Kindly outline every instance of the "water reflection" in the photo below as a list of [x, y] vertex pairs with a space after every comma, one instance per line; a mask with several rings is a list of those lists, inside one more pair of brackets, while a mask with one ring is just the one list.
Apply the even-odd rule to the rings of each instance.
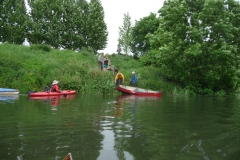
[[121, 117], [123, 114], [124, 100], [120, 97], [122, 96], [118, 96], [115, 101], [114, 106], [114, 115], [112, 115], [116, 118]]
[[[67, 97], [47, 97], [43, 99], [30, 99], [26, 96], [21, 96], [13, 103], [0, 103], [0, 115], [1, 119], [0, 126], [1, 130], [0, 137], [0, 159], [49, 159], [62, 160], [66, 153], [71, 152], [74, 160], [97, 160], [109, 160], [158, 159], [166, 160], [171, 159], [200, 159], [235, 160], [239, 159], [240, 143], [239, 135], [240, 131], [240, 114], [239, 99], [230, 98], [188, 97], [181, 96], [145, 97], [130, 95], [117, 96], [109, 95], [84, 95], [77, 94], [75, 98]], [[56, 100], [58, 100], [57, 107], [53, 106], [53, 101], [55, 105]], [[58, 109], [53, 111], [52, 108]]]
[[30, 100], [43, 101], [45, 104], [50, 105], [54, 107], [57, 107], [59, 103], [60, 99], [64, 99], [69, 100], [69, 99], [73, 99], [77, 96], [74, 94], [73, 95], [69, 95], [53, 96], [49, 96], [45, 97], [47, 96], [37, 97], [29, 97]]
[[0, 95], [0, 102], [4, 103], [5, 102], [14, 102], [18, 100], [19, 99], [19, 95]]
[[[109, 159], [113, 160], [122, 159], [130, 160], [134, 159], [134, 155], [130, 152], [124, 149], [123, 139], [129, 138], [133, 137], [131, 133], [135, 127], [131, 121], [134, 120], [137, 106], [137, 103], [142, 101], [151, 100], [159, 100], [160, 98], [161, 97], [151, 96], [145, 96], [129, 95], [125, 95], [117, 96], [114, 101], [108, 102], [108, 104], [113, 106], [113, 115], [111, 116], [105, 116], [103, 121], [101, 122], [102, 130], [101, 134], [102, 134], [104, 138], [102, 141], [102, 148], [99, 155], [98, 160], [104, 160]], [[127, 118], [130, 113], [131, 117], [131, 119]], [[126, 115], [123, 114], [126, 112]]]

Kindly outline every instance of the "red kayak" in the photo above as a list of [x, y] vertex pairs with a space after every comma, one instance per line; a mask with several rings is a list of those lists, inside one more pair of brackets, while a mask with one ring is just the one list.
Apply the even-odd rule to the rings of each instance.
[[56, 98], [63, 99], [74, 99], [76, 96], [76, 94], [70, 94], [66, 95], [62, 95], [48, 96], [31, 96], [30, 99], [33, 100], [47, 100]]
[[30, 93], [29, 95], [30, 97], [34, 97], [49, 96], [54, 96], [69, 95], [76, 94], [76, 91], [74, 90], [63, 90], [59, 93], [60, 92], [48, 92], [46, 91], [42, 92], [38, 92]]
[[158, 91], [154, 91], [140, 88], [130, 86], [126, 86], [120, 85], [117, 87], [118, 90], [124, 93], [136, 95], [141, 96], [161, 96], [162, 92]]

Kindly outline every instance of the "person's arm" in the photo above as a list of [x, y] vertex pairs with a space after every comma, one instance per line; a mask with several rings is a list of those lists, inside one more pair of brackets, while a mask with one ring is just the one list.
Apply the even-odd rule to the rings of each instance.
[[61, 92], [59, 89], [58, 85], [55, 86], [56, 92]]
[[124, 75], [122, 74], [123, 82], [124, 80]]

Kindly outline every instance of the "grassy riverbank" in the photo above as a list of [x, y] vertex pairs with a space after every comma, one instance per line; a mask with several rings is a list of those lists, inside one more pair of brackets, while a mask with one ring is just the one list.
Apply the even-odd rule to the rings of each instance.
[[[22, 46], [10, 44], [0, 44], [0, 57], [1, 55], [0, 64], [1, 68], [0, 84], [2, 88], [18, 88], [23, 95], [29, 91], [42, 91], [46, 86], [50, 86], [52, 81], [55, 79], [61, 82], [59, 84], [61, 89], [72, 89], [76, 90], [80, 93], [113, 94], [119, 94], [119, 92], [115, 90], [114, 79], [115, 77], [112, 71], [99, 71], [97, 64], [97, 55], [90, 51], [84, 50], [80, 52], [75, 52], [67, 50], [57, 50], [43, 51], [43, 48]], [[188, 94], [188, 92], [170, 83], [165, 82], [161, 77], [161, 69], [152, 67], [143, 67], [138, 60], [133, 59], [131, 56], [113, 54], [108, 56], [113, 66], [118, 67], [125, 77], [125, 85], [128, 85], [131, 78], [131, 72], [135, 71], [138, 77], [138, 87], [156, 90], [161, 90], [165, 94]]]

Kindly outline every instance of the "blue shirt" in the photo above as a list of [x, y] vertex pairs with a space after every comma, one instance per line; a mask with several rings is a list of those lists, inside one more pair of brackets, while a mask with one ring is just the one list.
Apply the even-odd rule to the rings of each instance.
[[133, 73], [131, 80], [131, 82], [135, 83], [136, 81], [137, 83], [137, 76], [134, 74]]

